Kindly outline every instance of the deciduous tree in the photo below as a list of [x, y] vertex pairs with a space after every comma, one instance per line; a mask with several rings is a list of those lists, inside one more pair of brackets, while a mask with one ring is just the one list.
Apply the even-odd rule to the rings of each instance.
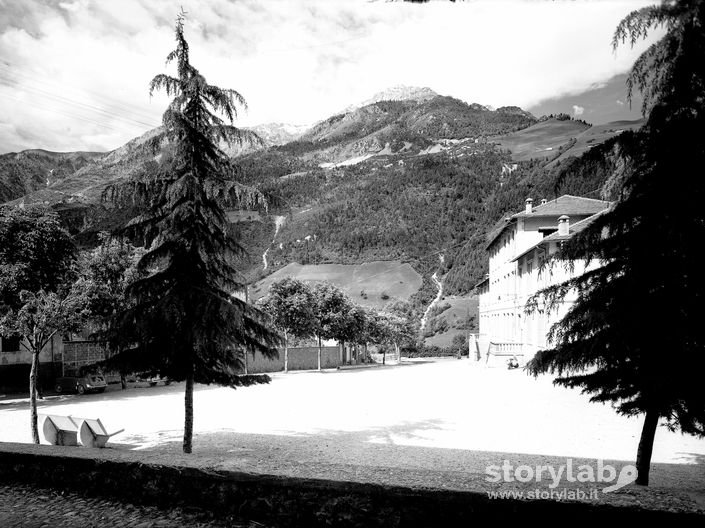
[[285, 352], [284, 359], [284, 370], [288, 372], [288, 346], [290, 336], [301, 338], [313, 337], [317, 327], [316, 308], [316, 302], [313, 292], [307, 284], [297, 279], [286, 278], [272, 284], [266, 297], [262, 299], [259, 305], [264, 311], [270, 315], [275, 325], [283, 332]]
[[349, 321], [348, 315], [353, 306], [352, 302], [342, 290], [335, 286], [326, 282], [314, 284], [313, 290], [316, 308], [317, 324], [316, 333], [318, 338], [319, 350], [318, 356], [319, 368], [321, 360], [321, 339], [334, 339], [340, 342], [343, 347], [345, 341], [349, 338], [350, 334], [348, 330]]
[[37, 419], [37, 384], [40, 366], [39, 355], [44, 347], [56, 334], [73, 329], [76, 323], [77, 311], [73, 305], [67, 286], [75, 256], [75, 248], [69, 234], [61, 225], [57, 215], [42, 207], [22, 208], [0, 207], [0, 337], [20, 336], [23, 340], [21, 345], [31, 353], [31, 365], [29, 379], [30, 413], [30, 426], [33, 443], [39, 443]]
[[[100, 233], [101, 244], [96, 248], [80, 254], [77, 264], [78, 278], [70, 288], [85, 321], [83, 331], [88, 332], [90, 337], [101, 341], [104, 340], [115, 318], [130, 306], [130, 299], [127, 294], [127, 287], [141, 276], [137, 266], [138, 260], [144, 252], [143, 248], [137, 248], [123, 239], [112, 238], [106, 233]], [[119, 356], [112, 361], [110, 357], [103, 365], [120, 372], [122, 388], [126, 388], [125, 375], [129, 369], [129, 364], [122, 363]]]

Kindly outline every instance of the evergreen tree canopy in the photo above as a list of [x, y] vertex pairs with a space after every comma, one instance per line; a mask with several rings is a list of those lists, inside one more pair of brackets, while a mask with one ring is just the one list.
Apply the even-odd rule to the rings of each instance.
[[592, 395], [592, 401], [613, 403], [619, 413], [629, 415], [646, 414], [644, 428], [636, 459], [640, 484], [647, 484], [652, 445], [659, 419], [664, 419], [671, 428], [695, 435], [705, 435], [705, 393], [702, 389], [702, 376], [705, 371], [705, 276], [701, 270], [700, 244], [705, 238], [705, 180], [699, 175], [705, 162], [705, 6], [703, 0], [667, 1], [632, 13], [621, 22], [615, 34], [615, 45], [629, 37], [633, 43], [656, 25], [665, 24], [668, 34], [648, 49], [636, 62], [628, 83], [645, 93], [647, 124], [620, 145], [628, 166], [616, 205], [564, 245], [559, 257], [567, 260], [586, 259], [603, 265], [569, 281], [539, 293], [531, 302], [534, 309], [545, 299], [550, 310], [571, 291], [577, 291], [578, 299], [563, 319], [551, 329], [552, 349], [539, 352], [528, 366], [531, 373], [558, 373], [557, 384], [579, 388]]
[[154, 143], [164, 146], [156, 171], [111, 189], [109, 198], [118, 203], [137, 203], [145, 212], [128, 224], [127, 229], [145, 236], [148, 247], [137, 266], [146, 276], [131, 283], [126, 292], [134, 303], [118, 317], [110, 332], [111, 342], [139, 369], [149, 369], [175, 380], [186, 380], [186, 423], [183, 451], [191, 451], [191, 399], [193, 382], [234, 386], [268, 382], [268, 376], [241, 376], [245, 351], [259, 352], [269, 357], [278, 353], [274, 347], [280, 343], [279, 335], [270, 329], [265, 315], [235, 295], [245, 290], [245, 283], [235, 266], [245, 251], [232, 235], [225, 211], [225, 206], [250, 207], [263, 204], [262, 194], [237, 182], [238, 169], [219, 146], [220, 142], [242, 141], [246, 134], [232, 125], [238, 106], [246, 104], [239, 93], [208, 84], [199, 71], [190, 64], [188, 44], [183, 33], [184, 12], [176, 22], [176, 49], [168, 55], [167, 62], [176, 61], [177, 77], [159, 74], [151, 81], [150, 92], [163, 88], [173, 98], [163, 117], [163, 132]]

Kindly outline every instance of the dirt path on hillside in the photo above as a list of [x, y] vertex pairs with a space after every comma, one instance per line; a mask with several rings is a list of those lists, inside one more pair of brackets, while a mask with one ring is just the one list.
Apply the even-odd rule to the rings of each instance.
[[271, 243], [269, 247], [265, 251], [262, 256], [263, 262], [263, 269], [266, 270], [268, 266], [267, 255], [269, 250], [274, 243], [277, 235], [283, 225], [285, 221], [285, 216], [274, 216], [275, 226], [275, 232]]
[[[437, 286], [438, 290], [436, 297], [434, 299], [429, 305], [425, 311], [421, 319], [421, 324], [420, 328], [422, 332], [425, 328], [427, 322], [428, 316], [433, 307], [440, 301], [443, 295], [443, 286], [442, 281], [438, 279], [438, 269], [432, 276], [431, 278]], [[440, 266], [442, 266], [444, 262], [444, 255], [440, 253], [439, 258], [440, 262]]]

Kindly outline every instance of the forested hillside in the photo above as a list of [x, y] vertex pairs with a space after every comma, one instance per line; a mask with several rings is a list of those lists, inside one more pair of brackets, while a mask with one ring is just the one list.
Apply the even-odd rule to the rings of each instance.
[[[597, 197], [612, 185], [612, 175], [618, 172], [618, 135], [597, 146], [608, 134], [632, 134], [621, 125], [585, 138], [585, 155], [570, 158], [576, 135], [590, 125], [565, 118], [538, 119], [516, 106], [493, 110], [440, 95], [431, 99], [380, 101], [332, 117], [316, 125], [297, 140], [236, 158], [241, 181], [260, 187], [271, 199], [270, 213], [288, 216], [272, 245], [274, 223], [264, 215], [239, 223], [236, 229], [250, 254], [241, 264], [250, 281], [293, 262], [355, 264], [377, 260], [398, 260], [409, 262], [425, 279], [415, 301], [419, 307], [428, 303], [437, 289], [429, 277], [438, 270], [446, 295], [468, 294], [486, 272], [485, 238], [495, 223], [508, 213], [520, 210], [526, 197], [551, 199], [564, 193]], [[113, 228], [130, 217], [132, 212], [110, 210], [109, 204], [100, 204], [101, 193], [110, 184], [127, 177], [150, 173], [163, 145], [153, 143], [153, 130], [106, 155], [86, 153], [60, 154], [32, 151], [0, 157], [0, 200], [25, 195], [26, 202], [46, 202], [59, 211], [81, 244], [91, 244], [99, 230]], [[508, 147], [522, 148], [523, 162]], [[262, 253], [268, 249], [268, 269], [264, 269]]]
[[29, 150], [18, 153], [11, 153], [0, 155], [0, 203], [13, 200], [48, 186], [72, 174], [95, 159], [103, 155], [102, 153], [86, 152], [60, 153], [38, 150]]
[[357, 263], [373, 260], [398, 259], [410, 261], [425, 277], [439, 266], [439, 253], [444, 255], [444, 287], [447, 294], [467, 294], [486, 272], [487, 258], [484, 248], [487, 234], [498, 220], [521, 209], [526, 197], [551, 199], [563, 194], [597, 197], [610, 196], [606, 186], [617, 167], [614, 154], [616, 138], [578, 158], [568, 158], [549, 169], [547, 159], [519, 162], [513, 171], [503, 173], [502, 167], [510, 161], [509, 155], [492, 148], [479, 149], [472, 155], [461, 158], [440, 154], [409, 158], [390, 163], [370, 161], [353, 166], [327, 170], [317, 169], [282, 178], [276, 173], [262, 183], [264, 189], [280, 198], [283, 213], [293, 213], [269, 254], [273, 269], [294, 261], [302, 263]]

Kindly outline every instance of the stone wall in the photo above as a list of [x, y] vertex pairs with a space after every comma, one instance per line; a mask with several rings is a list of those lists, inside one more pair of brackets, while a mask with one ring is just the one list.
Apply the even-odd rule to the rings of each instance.
[[647, 519], [655, 523], [689, 520], [702, 523], [702, 515], [680, 513], [684, 519], [669, 511], [644, 509], [638, 506], [618, 507], [592, 502], [572, 502], [490, 499], [484, 491], [455, 491], [436, 488], [416, 488], [233, 472], [199, 466], [198, 456], [174, 456], [167, 465], [150, 462], [151, 453], [127, 451], [0, 443], [0, 483], [25, 483], [37, 486], [72, 490], [88, 495], [104, 496], [135, 503], [154, 504], [164, 508], [176, 506], [192, 506], [208, 509], [219, 515], [233, 515], [269, 526], [304, 526], [313, 528], [325, 526], [360, 527], [468, 527], [477, 525], [477, 521], [527, 520], [531, 516], [544, 523], [565, 522], [576, 519], [588, 519], [615, 525], [619, 522], [642, 523]]
[[[291, 347], [288, 354], [289, 370], [313, 370], [317, 369], [317, 361], [318, 347]], [[254, 358], [249, 354], [247, 361], [248, 373], [252, 374], [257, 373], [277, 372], [284, 370], [284, 350], [279, 350], [279, 358], [271, 359], [264, 358], [261, 354], [257, 354]], [[321, 360], [321, 364], [322, 368], [337, 368], [340, 364], [340, 354], [339, 347], [335, 346], [330, 347], [322, 347]]]

